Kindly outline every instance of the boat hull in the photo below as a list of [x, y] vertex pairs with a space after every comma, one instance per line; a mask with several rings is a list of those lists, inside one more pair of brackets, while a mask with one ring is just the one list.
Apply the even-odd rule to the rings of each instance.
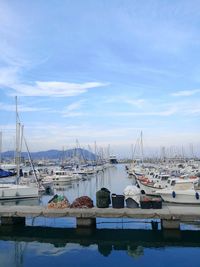
[[[162, 197], [163, 201], [172, 203], [183, 204], [199, 204], [200, 206], [200, 195], [198, 198], [199, 193], [192, 190], [187, 192], [176, 192], [171, 190], [170, 192], [161, 192], [161, 190], [156, 192]], [[196, 193], [198, 194], [196, 197]]]
[[0, 186], [0, 200], [20, 199], [29, 198], [35, 198], [39, 197], [39, 195], [38, 188], [36, 187], [21, 186], [13, 185], [9, 185], [3, 184], [3, 186]]
[[140, 188], [140, 192], [147, 195], [159, 195], [155, 192], [160, 188], [153, 187], [155, 186], [146, 185], [140, 181], [138, 179], [137, 182]]

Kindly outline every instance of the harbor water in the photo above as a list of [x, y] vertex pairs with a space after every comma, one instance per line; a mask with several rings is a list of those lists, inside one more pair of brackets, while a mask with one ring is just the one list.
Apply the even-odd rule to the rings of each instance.
[[[75, 227], [75, 219], [71, 218], [60, 218], [54, 219], [37, 217], [39, 218], [27, 218], [26, 226], [0, 226], [0, 266], [28, 267], [39, 266], [88, 266], [114, 266], [118, 267], [125, 266], [152, 266], [156, 267], [165, 266], [198, 266], [200, 250], [200, 233], [198, 225], [181, 226], [181, 231], [177, 230], [151, 230], [151, 224], [147, 221], [124, 219], [97, 219], [97, 229], [79, 229]], [[94, 203], [96, 202], [95, 195], [100, 188], [105, 187], [109, 189], [111, 193], [122, 194], [125, 187], [134, 183], [133, 178], [128, 178], [124, 165], [117, 165], [104, 171], [92, 176], [86, 177], [78, 181], [56, 184], [54, 193], [66, 196], [71, 203], [75, 198], [86, 195], [93, 199]], [[12, 203], [19, 205], [47, 205], [48, 201], [53, 197], [47, 194], [42, 196], [39, 200], [31, 200]], [[2, 202], [1, 205], [8, 205], [8, 202]]]

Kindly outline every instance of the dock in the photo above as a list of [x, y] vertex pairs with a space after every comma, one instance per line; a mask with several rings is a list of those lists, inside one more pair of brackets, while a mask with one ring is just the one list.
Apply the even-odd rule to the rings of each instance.
[[27, 217], [30, 218], [42, 217], [49, 218], [64, 218], [72, 217], [76, 218], [76, 223], [77, 227], [96, 227], [96, 218], [119, 218], [146, 219], [150, 220], [159, 219], [161, 223], [163, 229], [180, 229], [180, 223], [189, 222], [195, 222], [200, 220], [200, 206], [188, 206], [190, 205], [181, 206], [163, 205], [163, 209], [152, 209], [130, 208], [115, 209], [113, 208], [96, 208], [96, 207], [88, 209], [69, 208], [61, 209], [50, 209], [44, 206], [0, 206], [1, 225], [21, 224], [25, 224], [25, 220]]

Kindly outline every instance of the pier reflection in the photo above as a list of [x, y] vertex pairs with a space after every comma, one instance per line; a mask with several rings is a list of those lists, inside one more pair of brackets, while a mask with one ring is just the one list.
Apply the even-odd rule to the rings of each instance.
[[136, 258], [142, 256], [145, 248], [154, 248], [177, 247], [200, 247], [200, 231], [185, 231], [173, 230], [163, 231], [159, 230], [155, 231], [151, 230], [132, 230], [116, 229], [112, 230], [108, 229], [81, 229], [75, 228], [69, 229], [45, 227], [25, 226], [0, 226], [0, 240], [4, 241], [27, 242], [25, 243], [34, 242], [50, 244], [57, 248], [59, 247], [64, 249], [70, 244], [76, 244], [82, 247], [87, 247], [96, 245], [100, 254], [107, 256], [113, 251], [126, 251], [129, 256]]

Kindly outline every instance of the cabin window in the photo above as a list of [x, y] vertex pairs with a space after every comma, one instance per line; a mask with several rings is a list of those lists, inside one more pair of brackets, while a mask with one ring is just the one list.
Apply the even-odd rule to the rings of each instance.
[[174, 181], [172, 181], [171, 184], [173, 186], [177, 183]]

